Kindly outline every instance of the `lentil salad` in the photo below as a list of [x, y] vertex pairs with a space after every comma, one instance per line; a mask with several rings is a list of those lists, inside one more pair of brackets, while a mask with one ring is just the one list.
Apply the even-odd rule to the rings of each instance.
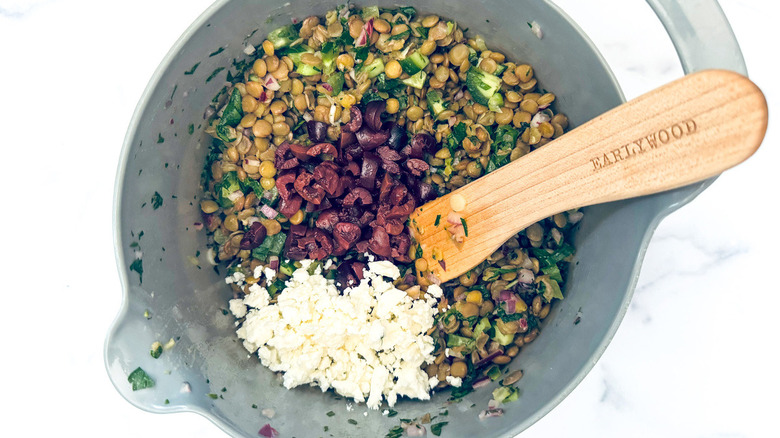
[[[402, 274], [394, 285], [416, 300], [436, 281], [405, 231], [405, 219], [416, 206], [456, 189], [524, 155], [564, 133], [569, 120], [552, 107], [556, 95], [540, 88], [532, 66], [507, 60], [506, 54], [490, 50], [479, 34], [471, 37], [455, 22], [433, 15], [420, 16], [413, 8], [386, 9], [375, 7], [341, 7], [321, 17], [313, 16], [271, 32], [238, 76], [215, 98], [207, 133], [215, 137], [203, 173], [204, 196], [201, 207], [214, 261], [227, 264], [230, 274], [240, 272], [246, 282], [230, 285], [239, 297], [260, 280], [252, 275], [258, 268], [275, 270], [274, 280], [267, 285], [272, 303], [302, 259], [317, 259], [327, 275], [345, 285], [358, 281], [370, 256], [394, 261]], [[501, 369], [539, 335], [539, 323], [547, 317], [555, 299], [561, 299], [567, 263], [575, 249], [567, 242], [570, 230], [583, 215], [570, 210], [529, 226], [471, 271], [441, 286], [445, 294], [439, 301], [435, 327], [428, 333], [435, 339], [435, 362], [425, 365], [427, 376], [438, 379], [437, 389], [445, 388], [458, 378], [453, 399], [501, 376]], [[508, 389], [523, 375], [519, 370], [503, 378]], [[515, 389], [499, 398], [505, 402], [518, 397]]]

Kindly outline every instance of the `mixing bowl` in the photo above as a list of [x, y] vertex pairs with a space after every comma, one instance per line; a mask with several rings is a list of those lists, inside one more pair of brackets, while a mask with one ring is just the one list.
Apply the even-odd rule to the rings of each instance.
[[[218, 0], [191, 25], [162, 61], [141, 98], [127, 132], [116, 179], [114, 220], [116, 256], [123, 287], [124, 302], [105, 342], [105, 364], [110, 378], [121, 395], [138, 408], [157, 413], [190, 411], [200, 413], [232, 436], [256, 436], [264, 421], [257, 410], [274, 408], [273, 427], [286, 436], [382, 436], [402, 418], [414, 418], [443, 407], [449, 395], [445, 390], [426, 402], [403, 400], [394, 407], [400, 414], [394, 419], [358, 405], [352, 412], [344, 409], [348, 401], [310, 386], [287, 391], [276, 376], [247, 354], [235, 335], [235, 320], [225, 308], [232, 295], [223, 278], [205, 258], [206, 235], [194, 225], [200, 220], [199, 181], [210, 138], [204, 134], [204, 110], [219, 91], [247, 43], [258, 46], [266, 33], [296, 18], [323, 14], [338, 4], [329, 2], [269, 0]], [[661, 194], [588, 208], [574, 239], [577, 249], [563, 301], [556, 305], [542, 327], [543, 336], [525, 348], [510, 367], [524, 369], [525, 377], [519, 383], [521, 402], [507, 405], [505, 416], [479, 421], [476, 417], [491, 397], [490, 387], [469, 394], [463, 402], [450, 406], [444, 436], [514, 436], [538, 420], [570, 393], [597, 361], [614, 334], [628, 306], [648, 241], [658, 221], [705, 189], [710, 181]], [[434, 0], [405, 2], [419, 10], [455, 18], [473, 34], [482, 34], [491, 47], [534, 66], [543, 87], [556, 92], [558, 108], [567, 114], [574, 127], [623, 102], [620, 88], [601, 55], [577, 25], [549, 0], [501, 0], [483, 1]], [[728, 24], [715, 0], [686, 1], [648, 0], [673, 40], [685, 72], [717, 67], [746, 73], [741, 54]], [[127, 375], [140, 366], [156, 380], [156, 387], [133, 392]], [[157, 360], [149, 355], [150, 344], [172, 338], [176, 344]], [[541, 26], [545, 37], [539, 38], [524, 25], [534, 20]], [[380, 1], [379, 6], [394, 7], [394, 2]]]

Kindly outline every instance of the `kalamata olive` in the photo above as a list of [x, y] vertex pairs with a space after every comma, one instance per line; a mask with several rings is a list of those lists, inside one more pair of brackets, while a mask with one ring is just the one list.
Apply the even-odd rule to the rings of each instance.
[[406, 160], [405, 165], [413, 175], [417, 176], [421, 176], [423, 172], [427, 171], [430, 167], [428, 163], [420, 159], [414, 158], [410, 158]]
[[391, 190], [395, 184], [395, 180], [391, 177], [389, 173], [385, 173], [379, 188], [379, 202], [386, 202]]
[[333, 227], [333, 237], [338, 248], [347, 250], [352, 247], [353, 244], [357, 242], [361, 235], [361, 230], [359, 226], [348, 222], [338, 222]]
[[335, 225], [339, 222], [339, 218], [338, 213], [335, 209], [330, 209], [321, 211], [315, 222], [315, 226], [321, 229], [329, 231], [333, 231]]
[[363, 159], [360, 176], [359, 183], [364, 188], [371, 190], [375, 189], [375, 181], [380, 165], [381, 160], [376, 154], [370, 153], [365, 153]]
[[365, 206], [369, 206], [373, 201], [371, 194], [368, 190], [362, 187], [357, 187], [353, 189], [343, 198], [342, 205], [346, 206], [361, 205]]
[[292, 225], [285, 241], [284, 257], [294, 260], [303, 260], [309, 254], [306, 250], [299, 247], [298, 243], [299, 239], [305, 237], [307, 231], [307, 227], [302, 225]]
[[402, 126], [397, 124], [393, 124], [390, 128], [387, 143], [390, 147], [397, 151], [404, 147], [407, 143], [408, 139], [408, 135], [406, 129]]
[[366, 106], [364, 117], [364, 124], [374, 131], [380, 131], [382, 127], [382, 122], [381, 117], [386, 107], [386, 102], [383, 100], [377, 100], [369, 102]]
[[327, 135], [328, 125], [324, 122], [313, 120], [309, 120], [306, 124], [308, 135], [311, 140], [316, 143], [324, 141]]
[[396, 151], [392, 149], [388, 146], [380, 146], [376, 151], [377, 153], [383, 161], [397, 161], [402, 158], [400, 154]]
[[307, 244], [308, 254], [308, 258], [316, 260], [322, 260], [329, 256], [333, 250], [333, 243], [328, 233], [319, 229], [308, 229], [307, 235], [311, 234], [313, 238], [313, 243]]
[[345, 167], [345, 172], [351, 173], [354, 176], [359, 176], [361, 171], [361, 167], [358, 163], [354, 161], [349, 161]]
[[433, 185], [426, 183], [422, 181], [417, 181], [417, 183], [413, 185], [413, 195], [416, 199], [419, 205], [421, 205], [436, 198], [438, 195], [434, 189]]
[[338, 191], [339, 183], [338, 167], [331, 162], [323, 162], [316, 166], [312, 174], [314, 179], [329, 195], [333, 196]]
[[385, 131], [372, 131], [369, 127], [365, 126], [356, 132], [357, 141], [364, 150], [372, 150], [385, 143], [389, 137], [389, 132]]
[[357, 132], [361, 127], [363, 123], [363, 116], [359, 108], [353, 105], [350, 109], [350, 121], [342, 126], [342, 132]]
[[289, 145], [291, 154], [300, 161], [298, 162], [304, 162], [309, 160], [312, 156], [308, 154], [309, 147], [302, 145], [293, 143]]
[[409, 249], [411, 245], [411, 240], [408, 234], [404, 233], [399, 233], [401, 234], [391, 236], [390, 239], [391, 252], [391, 256], [398, 262], [407, 263], [411, 262], [411, 258], [408, 255]]
[[279, 212], [288, 218], [295, 214], [300, 208], [304, 199], [299, 194], [292, 194], [288, 200], [281, 199], [283, 200], [280, 203]]
[[339, 218], [341, 222], [347, 222], [355, 224], [358, 224], [360, 218], [362, 214], [362, 210], [358, 207], [354, 206], [344, 206], [339, 212]]
[[275, 154], [275, 166], [277, 170], [288, 170], [297, 167], [299, 163], [298, 159], [293, 155], [291, 151], [290, 144], [285, 141], [277, 147]]
[[296, 174], [294, 171], [290, 171], [280, 174], [276, 179], [275, 184], [278, 192], [282, 200], [287, 200], [295, 193], [294, 184], [296, 180]]
[[368, 225], [372, 222], [373, 222], [376, 216], [372, 213], [369, 211], [363, 211], [362, 214], [358, 220], [358, 225], [362, 227], [364, 227]]
[[411, 149], [409, 155], [411, 158], [422, 159], [425, 153], [432, 154], [436, 145], [436, 141], [434, 137], [424, 131], [419, 133], [415, 134], [410, 143]]
[[299, 174], [294, 183], [294, 187], [298, 194], [305, 200], [314, 204], [320, 204], [325, 195], [325, 190], [318, 184], [314, 180], [313, 175], [305, 171], [304, 171]]
[[368, 249], [375, 254], [384, 257], [391, 257], [391, 250], [389, 236], [385, 229], [381, 227], [375, 227], [371, 237], [368, 242]]
[[265, 226], [260, 222], [253, 222], [249, 229], [244, 235], [240, 243], [240, 250], [250, 250], [260, 246], [263, 242], [267, 234], [267, 230]]
[[329, 143], [318, 143], [309, 148], [306, 153], [311, 157], [316, 157], [322, 154], [327, 154], [333, 157], [338, 157], [338, 151], [334, 145]]

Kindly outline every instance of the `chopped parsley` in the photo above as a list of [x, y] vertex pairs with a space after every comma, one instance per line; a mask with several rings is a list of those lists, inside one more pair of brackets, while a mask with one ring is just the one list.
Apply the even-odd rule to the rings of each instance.
[[390, 418], [395, 416], [399, 413], [391, 408], [388, 412], [387, 417], [388, 417]]
[[213, 393], [211, 393], [207, 394], [208, 397], [215, 400], [218, 399], [219, 396], [217, 394]]
[[158, 359], [161, 355], [163, 351], [163, 348], [160, 342], [157, 341], [153, 343], [151, 347], [150, 354], [154, 359]]
[[357, 425], [359, 423], [356, 420], [352, 419], [348, 419], [348, 423], [349, 423], [353, 425]]
[[195, 64], [194, 64], [190, 70], [184, 72], [185, 75], [190, 75], [194, 74], [195, 70], [197, 69], [200, 64], [200, 62], [199, 62]]
[[165, 140], [161, 133], [158, 133], [158, 137], [157, 142], [159, 144], [164, 142]]
[[465, 218], [461, 218], [460, 220], [464, 230], [465, 237], [468, 237], [468, 227]]
[[439, 224], [441, 219], [441, 215], [439, 214], [438, 213], [435, 219], [434, 226], [438, 226]]
[[330, 411], [325, 414], [329, 417], [331, 417], [335, 416], [335, 412], [334, 411]]
[[143, 269], [142, 263], [142, 259], [138, 258], [139, 259], [136, 259], [130, 264], [129, 269], [138, 273], [139, 275], [139, 283], [142, 283]]
[[155, 190], [154, 194], [151, 199], [152, 205], [155, 210], [159, 208], [163, 203], [163, 199], [161, 195], [156, 191]]
[[132, 386], [132, 390], [135, 391], [147, 388], [155, 387], [155, 382], [141, 367], [137, 367], [128, 377], [128, 381]]
[[223, 70], [225, 69], [224, 67], [220, 67], [216, 69], [207, 77], [206, 82], [207, 83], [214, 78], [218, 74]]
[[431, 430], [432, 434], [436, 436], [440, 436], [443, 427], [447, 425], [449, 423], [447, 422], [440, 422], [431, 425]]

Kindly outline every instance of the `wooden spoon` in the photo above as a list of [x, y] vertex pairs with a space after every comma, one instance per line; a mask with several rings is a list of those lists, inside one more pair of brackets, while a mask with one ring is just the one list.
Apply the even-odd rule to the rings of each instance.
[[[763, 139], [767, 126], [767, 104], [760, 89], [744, 76], [728, 71], [710, 70], [691, 74], [617, 107], [521, 158], [457, 190], [417, 208], [410, 216], [409, 226], [431, 271], [443, 282], [461, 275], [484, 260], [511, 237], [535, 222], [570, 209], [666, 191], [710, 178], [742, 162], [755, 152]], [[453, 210], [452, 205], [465, 200], [465, 208], [458, 212], [466, 226], [468, 234], [462, 243], [454, 242], [446, 219]]]

